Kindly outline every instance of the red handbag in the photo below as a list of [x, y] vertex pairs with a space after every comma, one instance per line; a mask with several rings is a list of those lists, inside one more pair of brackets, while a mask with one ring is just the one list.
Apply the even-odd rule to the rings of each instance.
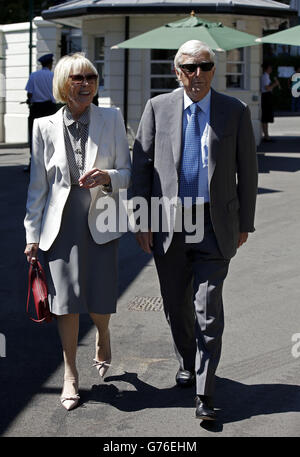
[[30, 317], [31, 320], [39, 323], [46, 322], [48, 323], [52, 321], [52, 315], [50, 311], [48, 300], [48, 293], [46, 279], [44, 271], [39, 261], [34, 261], [36, 262], [30, 264], [29, 271], [28, 285], [27, 308], [27, 313], [28, 313], [30, 294], [32, 290], [34, 300], [37, 319]]

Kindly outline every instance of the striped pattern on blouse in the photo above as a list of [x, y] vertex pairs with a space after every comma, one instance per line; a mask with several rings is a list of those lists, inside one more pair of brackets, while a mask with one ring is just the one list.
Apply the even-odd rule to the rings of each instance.
[[65, 106], [63, 113], [64, 135], [65, 146], [70, 173], [71, 185], [79, 185], [78, 182], [79, 178], [85, 173], [86, 159], [86, 149], [89, 131], [90, 113], [90, 107], [85, 111], [77, 121], [74, 120], [68, 106]]

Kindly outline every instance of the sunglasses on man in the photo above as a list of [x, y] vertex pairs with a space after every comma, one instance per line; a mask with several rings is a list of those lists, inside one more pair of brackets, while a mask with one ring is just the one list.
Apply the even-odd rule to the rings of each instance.
[[214, 62], [199, 62], [201, 63], [182, 64], [178, 66], [184, 71], [190, 74], [195, 73], [198, 67], [203, 71], [206, 72], [210, 71], [214, 66]]
[[84, 81], [85, 80], [89, 83], [95, 82], [97, 79], [97, 75], [92, 73], [91, 74], [87, 74], [85, 75], [81, 74], [77, 74], [69, 75], [69, 77], [72, 81], [73, 82], [77, 84], [82, 84]]

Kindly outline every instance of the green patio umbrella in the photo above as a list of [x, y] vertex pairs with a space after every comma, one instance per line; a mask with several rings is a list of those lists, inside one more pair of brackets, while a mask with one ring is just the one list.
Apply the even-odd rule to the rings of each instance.
[[257, 45], [256, 36], [225, 26], [221, 23], [211, 22], [197, 17], [192, 13], [190, 17], [176, 21], [129, 39], [112, 47], [113, 48], [163, 49], [178, 49], [185, 41], [196, 39], [205, 42], [211, 49], [219, 51], [224, 51], [247, 46]]
[[294, 27], [278, 32], [268, 35], [263, 38], [258, 38], [256, 41], [259, 43], [267, 43], [280, 44], [291, 45], [300, 46], [300, 25]]

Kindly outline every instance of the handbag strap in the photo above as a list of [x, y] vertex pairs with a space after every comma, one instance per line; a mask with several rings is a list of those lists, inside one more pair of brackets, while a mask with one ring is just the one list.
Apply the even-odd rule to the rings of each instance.
[[28, 278], [28, 290], [27, 299], [27, 303], [26, 308], [28, 314], [29, 312], [29, 304], [31, 288], [31, 279], [33, 267], [31, 262], [30, 264]]

